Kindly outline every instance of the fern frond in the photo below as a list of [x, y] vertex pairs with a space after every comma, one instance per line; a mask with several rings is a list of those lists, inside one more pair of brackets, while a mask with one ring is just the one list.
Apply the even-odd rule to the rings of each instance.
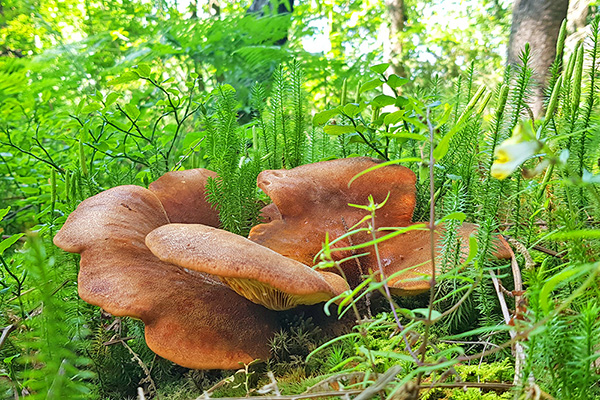
[[290, 75], [291, 102], [293, 117], [293, 129], [289, 144], [286, 146], [288, 151], [286, 155], [286, 167], [292, 168], [302, 164], [303, 152], [306, 139], [305, 134], [306, 117], [305, 114], [305, 94], [303, 88], [304, 76], [302, 68], [298, 61], [295, 59], [291, 66]]
[[510, 133], [517, 124], [526, 108], [529, 97], [531, 93], [530, 87], [531, 83], [531, 79], [533, 72], [530, 66], [531, 57], [529, 44], [526, 44], [524, 49], [519, 56], [520, 64], [517, 68], [517, 75], [511, 91], [509, 95], [509, 103], [511, 111], [509, 130]]
[[[286, 154], [288, 154], [288, 117], [286, 111], [286, 102], [288, 101], [289, 91], [287, 72], [284, 65], [280, 65], [275, 71], [273, 75], [273, 87], [271, 93], [271, 100], [269, 110], [271, 116], [270, 137], [273, 154], [273, 168], [278, 169], [285, 165], [286, 160], [284, 160]], [[282, 140], [282, 145], [278, 146], [278, 138], [281, 134]]]

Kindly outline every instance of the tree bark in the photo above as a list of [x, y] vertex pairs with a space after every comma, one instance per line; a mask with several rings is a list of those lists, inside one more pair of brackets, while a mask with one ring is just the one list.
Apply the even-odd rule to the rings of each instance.
[[587, 19], [589, 11], [590, 0], [571, 0], [569, 5], [568, 14], [568, 22], [567, 27], [568, 31], [572, 33], [578, 31], [586, 26]]
[[[248, 13], [260, 13], [260, 15], [264, 15], [264, 7], [268, 6], [272, 13], [272, 4], [270, 0], [254, 0], [248, 9]], [[294, 5], [294, 0], [289, 0], [289, 11], [287, 3], [283, 1], [280, 2], [277, 9], [277, 14], [292, 12]]]
[[566, 17], [569, 4], [569, 0], [515, 0], [513, 11], [513, 17], [508, 52], [508, 62], [512, 65], [519, 65], [519, 56], [527, 42], [531, 47], [531, 66], [533, 70], [533, 79], [535, 86], [533, 92], [531, 108], [536, 118], [542, 114], [543, 110], [544, 91], [547, 85], [549, 76], [548, 71], [556, 56], [556, 44], [561, 24]]
[[402, 59], [403, 53], [403, 46], [401, 34], [404, 30], [405, 22], [404, 0], [385, 0], [385, 4], [387, 9], [388, 18], [390, 23], [389, 35], [390, 39], [389, 47], [387, 50], [390, 62], [391, 62], [394, 73], [400, 76], [404, 76], [406, 73]]
[[567, 19], [568, 20], [567, 27], [568, 35], [565, 44], [565, 48], [572, 51], [579, 42], [584, 40], [589, 33], [587, 26], [587, 22], [591, 0], [570, 0], [570, 1]]
[[[273, 13], [272, 2], [269, 0], [254, 0], [246, 12], [251, 13], [255, 13], [261, 16], [265, 14], [267, 5], [271, 13]], [[294, 6], [294, 0], [281, 0], [277, 8], [276, 14], [292, 13]], [[274, 44], [282, 47], [286, 43], [288, 39], [287, 34], [286, 36], [278, 40]]]

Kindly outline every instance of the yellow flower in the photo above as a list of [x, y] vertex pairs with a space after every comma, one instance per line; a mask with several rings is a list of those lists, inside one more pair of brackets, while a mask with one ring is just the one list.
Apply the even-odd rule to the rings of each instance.
[[531, 122], [525, 122], [521, 121], [515, 128], [512, 137], [506, 140], [496, 148], [495, 155], [496, 159], [491, 168], [491, 175], [498, 179], [505, 179], [517, 169], [520, 165], [539, 152], [543, 147], [543, 143], [536, 139]]

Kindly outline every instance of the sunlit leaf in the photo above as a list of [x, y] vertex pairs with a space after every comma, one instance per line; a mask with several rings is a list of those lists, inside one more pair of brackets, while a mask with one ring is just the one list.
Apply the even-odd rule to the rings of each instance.
[[388, 77], [388, 79], [387, 84], [392, 88], [396, 88], [404, 85], [410, 81], [406, 78], [400, 77], [397, 75], [393, 74]]
[[13, 235], [8, 238], [3, 240], [0, 244], [0, 255], [2, 255], [6, 249], [7, 249], [15, 243], [22, 237], [25, 235], [22, 232], [21, 234], [17, 234]]
[[127, 83], [139, 79], [140, 77], [136, 72], [132, 71], [127, 71], [118, 77], [108, 81], [107, 85], [111, 86], [121, 84]]
[[379, 107], [383, 107], [387, 106], [392, 105], [395, 103], [395, 98], [387, 95], [382, 94], [375, 97], [372, 101], [373, 104]]
[[361, 86], [359, 90], [359, 93], [364, 93], [364, 92], [372, 90], [383, 85], [383, 81], [379, 79], [374, 79], [369, 81], [368, 81]]
[[373, 72], [378, 74], [382, 74], [389, 68], [390, 64], [391, 63], [384, 63], [376, 65], [370, 67], [369, 69]]
[[331, 118], [339, 114], [340, 113], [340, 109], [339, 108], [335, 108], [335, 109], [328, 110], [320, 112], [314, 115], [313, 120], [313, 125], [322, 125], [329, 121]]
[[356, 130], [353, 126], [337, 125], [328, 125], [324, 127], [324, 132], [330, 135], [339, 135], [352, 132], [355, 132]]

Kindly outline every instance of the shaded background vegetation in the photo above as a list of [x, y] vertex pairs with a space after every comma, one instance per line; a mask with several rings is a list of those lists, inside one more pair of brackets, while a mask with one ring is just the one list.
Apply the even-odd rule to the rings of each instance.
[[[100, 191], [121, 184], [146, 185], [173, 168], [210, 167], [228, 181], [211, 192], [223, 209], [240, 201], [226, 188], [243, 186], [252, 196], [244, 207], [232, 207], [223, 221], [225, 228], [245, 235], [254, 222], [261, 198], [254, 190], [255, 177], [261, 169], [290, 167], [329, 158], [362, 155], [393, 158], [422, 156], [422, 137], [428, 134], [424, 117], [428, 108], [440, 135], [455, 134], [448, 152], [435, 174], [437, 217], [459, 211], [484, 227], [480, 247], [498, 227], [531, 249], [540, 243], [564, 259], [533, 252], [538, 269], [525, 273], [532, 299], [561, 270], [597, 262], [598, 243], [575, 237], [560, 243], [544, 241], [549, 232], [597, 228], [598, 202], [586, 189], [598, 185], [597, 72], [597, 32], [590, 25], [597, 13], [596, 1], [572, 1], [565, 49], [538, 64], [541, 45], [554, 51], [566, 6], [547, 21], [539, 16], [552, 1], [446, 0], [243, 2], [96, 1], [0, 1], [0, 205], [2, 220], [0, 309], [3, 333], [0, 343], [0, 396], [119, 398], [136, 395], [137, 386], [171, 397], [193, 398], [222, 377], [220, 372], [188, 372], [154, 356], [143, 343], [143, 325], [128, 319], [116, 319], [79, 300], [76, 290], [77, 258], [54, 249], [50, 238], [80, 201]], [[598, 345], [598, 291], [593, 289], [558, 316], [532, 300], [531, 325], [544, 321], [549, 328], [530, 344], [527, 369], [543, 389], [557, 398], [594, 398], [598, 394], [595, 350]], [[491, 180], [488, 173], [494, 149], [525, 117], [541, 117], [557, 79], [566, 70], [559, 105], [552, 123], [542, 125], [544, 138], [565, 135], [553, 148], [568, 149], [566, 169], [556, 173], [548, 190], [541, 179], [529, 181], [516, 176], [505, 182]], [[305, 378], [328, 371], [302, 360], [320, 344], [310, 323], [296, 322], [277, 340], [296, 350], [285, 354], [274, 342], [274, 369], [290, 374], [292, 383], [309, 386]], [[436, 334], [442, 336], [502, 323], [500, 305], [488, 274], [478, 290]], [[415, 220], [428, 220], [428, 177], [422, 162], [408, 164], [420, 177]], [[354, 342], [343, 342], [315, 364], [332, 368], [359, 352]], [[489, 359], [488, 381], [512, 381], [513, 363], [493, 363], [511, 354], [507, 351]], [[406, 112], [403, 126], [393, 138], [380, 109], [393, 104]], [[585, 280], [587, 270], [580, 269], [554, 295], [558, 305]], [[480, 85], [487, 87], [487, 102], [479, 109], [467, 107]], [[332, 117], [338, 126], [365, 125], [367, 140], [344, 128], [321, 127]], [[373, 349], [384, 352], [395, 348], [385, 335], [374, 333]], [[508, 340], [507, 332], [502, 336], [469, 335], [470, 341], [498, 344]], [[225, 130], [216, 116], [218, 110], [237, 122], [234, 129]], [[509, 37], [512, 30], [532, 42], [531, 52]], [[358, 105], [324, 115], [314, 124], [312, 115], [352, 103]], [[494, 265], [501, 277], [508, 279], [510, 265]], [[455, 304], [457, 298], [443, 294], [439, 306]], [[545, 37], [532, 19], [552, 28]], [[380, 372], [396, 362], [384, 356]], [[465, 381], [478, 373], [459, 369]], [[371, 67], [389, 61], [388, 72]], [[469, 115], [468, 123], [457, 126], [463, 112]], [[420, 299], [409, 299], [407, 307], [418, 307]], [[116, 336], [130, 340], [106, 345]], [[388, 81], [392, 71], [404, 80]], [[33, 232], [25, 245], [21, 232]], [[587, 36], [584, 47], [576, 47]]]

